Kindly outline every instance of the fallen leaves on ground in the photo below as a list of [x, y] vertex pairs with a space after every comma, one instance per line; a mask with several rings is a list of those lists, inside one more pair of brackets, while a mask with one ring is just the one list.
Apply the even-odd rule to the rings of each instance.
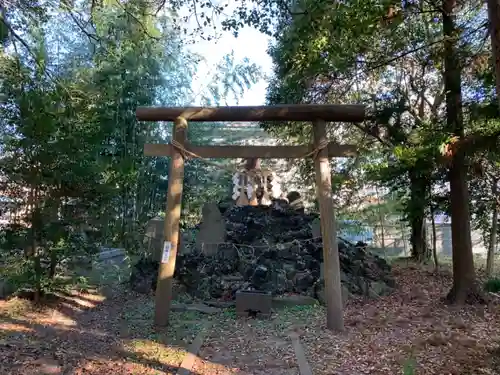
[[451, 276], [446, 272], [437, 274], [415, 266], [395, 265], [394, 272], [398, 287], [394, 294], [374, 300], [350, 300], [345, 310], [346, 333], [339, 335], [326, 331], [325, 309], [317, 306], [300, 306], [279, 311], [268, 320], [236, 318], [234, 311], [227, 310], [215, 315], [202, 315], [194, 311], [172, 312], [169, 329], [156, 331], [152, 326], [153, 302], [151, 297], [120, 290], [106, 299], [96, 293], [73, 295], [51, 308], [38, 309], [23, 301], [15, 300], [0, 303], [0, 374], [57, 374], [70, 373], [75, 375], [122, 374], [175, 374], [189, 347], [208, 319], [212, 324], [193, 369], [194, 375], [299, 375], [299, 370], [291, 339], [291, 335], [298, 335], [314, 375], [404, 374], [420, 375], [424, 374], [457, 375], [487, 375], [499, 373], [498, 360], [500, 356], [500, 309], [497, 303], [486, 306], [468, 306], [460, 308], [444, 305], [441, 299], [450, 288]]
[[0, 304], [0, 373], [13, 375], [40, 374], [64, 374], [64, 373], [93, 375], [110, 374], [155, 374], [175, 374], [200, 326], [200, 316], [192, 312], [179, 313], [172, 311], [169, 328], [161, 331], [152, 326], [153, 300], [149, 297], [121, 290], [112, 297], [107, 299], [96, 293], [92, 294], [76, 293], [62, 297], [53, 307], [35, 308], [24, 300], [15, 299]]
[[335, 375], [346, 374], [403, 374], [403, 367], [412, 368], [411, 375], [430, 374], [450, 375], [483, 374], [496, 374], [494, 350], [499, 346], [500, 327], [498, 323], [500, 316], [499, 305], [454, 307], [445, 305], [441, 300], [450, 288], [452, 280], [448, 272], [437, 274], [418, 267], [394, 266], [394, 272], [397, 281], [398, 289], [393, 295], [373, 301], [365, 301], [359, 300], [348, 304], [345, 310], [346, 333], [342, 335], [335, 335], [325, 330], [326, 318], [324, 311], [317, 311], [304, 328], [301, 338], [314, 373]]
[[[448, 375], [487, 375], [500, 373], [496, 358], [500, 358], [500, 327], [499, 323], [500, 311], [498, 304], [487, 306], [467, 306], [460, 308], [446, 305], [441, 301], [451, 286], [451, 273], [446, 270], [438, 274], [414, 265], [404, 264], [393, 267], [398, 286], [393, 295], [375, 300], [358, 299], [349, 301], [345, 309], [346, 333], [334, 334], [326, 329], [326, 310], [321, 307], [299, 307], [281, 311], [269, 321], [248, 320], [228, 321], [215, 328], [210, 338], [206, 340], [195, 368], [199, 374], [214, 374], [227, 375], [235, 373], [247, 375], [254, 374], [299, 374], [290, 340], [291, 332], [298, 334], [314, 375], [408, 374], [415, 375], [431, 374]], [[281, 366], [273, 366], [281, 360]], [[221, 367], [213, 363], [226, 365]]]
[[235, 374], [248, 375], [252, 374], [273, 375], [283, 374], [300, 375], [291, 341], [280, 325], [287, 318], [285, 311], [280, 314], [275, 314], [272, 320], [244, 319], [236, 319], [234, 313], [227, 313], [219, 316], [199, 353], [200, 359], [197, 360], [193, 369], [195, 374], [226, 375]]

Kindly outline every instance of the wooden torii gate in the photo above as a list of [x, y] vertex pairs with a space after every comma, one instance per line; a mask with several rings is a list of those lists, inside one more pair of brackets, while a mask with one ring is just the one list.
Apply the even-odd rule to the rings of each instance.
[[[279, 105], [271, 106], [203, 107], [141, 107], [136, 110], [137, 119], [143, 121], [174, 121], [172, 144], [146, 144], [144, 148], [145, 156], [172, 156], [168, 179], [168, 188], [166, 206], [163, 254], [159, 270], [155, 307], [155, 325], [164, 327], [168, 324], [172, 295], [172, 284], [178, 247], [184, 172], [184, 159], [186, 151], [203, 158], [301, 158], [308, 153], [314, 157], [317, 191], [320, 213], [324, 260], [325, 290], [327, 313], [327, 328], [337, 331], [344, 330], [339, 257], [337, 243], [335, 217], [332, 197], [331, 174], [329, 158], [353, 156], [356, 152], [353, 146], [336, 144], [327, 140], [326, 122], [362, 122], [365, 118], [365, 107], [361, 105]], [[187, 140], [187, 121], [214, 122], [228, 121], [237, 122], [279, 121], [313, 121], [313, 144], [296, 146], [197, 146], [189, 144]]]

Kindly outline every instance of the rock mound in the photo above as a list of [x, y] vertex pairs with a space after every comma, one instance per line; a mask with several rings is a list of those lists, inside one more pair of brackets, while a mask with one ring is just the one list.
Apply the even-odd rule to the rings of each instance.
[[[184, 252], [178, 255], [175, 278], [186, 287], [188, 293], [202, 299], [234, 299], [237, 290], [250, 289], [270, 291], [275, 295], [293, 293], [311, 296], [323, 301], [323, 256], [321, 238], [313, 238], [313, 229], [318, 223], [317, 215], [303, 213], [291, 209], [281, 208], [245, 206], [225, 209], [223, 214], [226, 231], [226, 238], [224, 244], [215, 244], [217, 251], [206, 254], [195, 246], [184, 245]], [[388, 294], [394, 286], [394, 282], [390, 275], [390, 267], [385, 260], [367, 251], [365, 246], [355, 245], [339, 238], [338, 242], [344, 298], [350, 294], [373, 296]], [[134, 269], [131, 280], [135, 290], [142, 289], [157, 276], [150, 273], [154, 267], [150, 262], [141, 261]], [[148, 281], [142, 281], [147, 273]]]
[[156, 285], [158, 273], [159, 262], [148, 258], [143, 257], [135, 264], [132, 270], [129, 282], [132, 289], [137, 292], [147, 294], [151, 291], [156, 289]]

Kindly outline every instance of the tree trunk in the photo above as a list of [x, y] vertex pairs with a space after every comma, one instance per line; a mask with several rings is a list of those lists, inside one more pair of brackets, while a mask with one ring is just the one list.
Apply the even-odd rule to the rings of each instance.
[[[490, 25], [490, 30], [492, 49], [494, 61], [494, 65], [497, 101], [498, 101], [500, 107], [500, 5], [498, 0], [487, 0]], [[493, 270], [494, 256], [498, 223], [498, 206], [496, 198], [498, 181], [494, 181], [493, 187], [494, 203], [492, 224], [487, 259], [486, 272], [488, 277], [490, 277]]]
[[429, 260], [430, 256], [429, 251], [425, 237], [425, 215], [418, 214], [414, 216], [411, 220], [411, 227], [412, 231], [411, 235], [412, 249], [412, 258], [418, 262], [425, 262]]
[[56, 253], [53, 249], [50, 253], [50, 260], [49, 273], [48, 275], [49, 279], [53, 280], [55, 276], [58, 262], [58, 258]]
[[418, 262], [424, 263], [430, 259], [430, 254], [426, 239], [425, 220], [425, 208], [426, 202], [425, 198], [427, 195], [426, 191], [427, 181], [421, 177], [417, 175], [416, 171], [410, 171], [410, 196], [409, 217], [411, 229], [412, 258]]
[[498, 186], [498, 181], [495, 179], [492, 184], [493, 204], [492, 222], [488, 250], [487, 256], [486, 271], [487, 276], [490, 278], [493, 272], [494, 258], [497, 239], [498, 221], [498, 207], [497, 200]]
[[489, 17], [490, 25], [490, 30], [492, 49], [494, 61], [494, 65], [497, 99], [500, 105], [500, 5], [498, 0], [487, 0]]
[[467, 187], [465, 161], [465, 156], [461, 153], [454, 155], [453, 164], [449, 171], [451, 204], [451, 226], [453, 269], [453, 285], [447, 297], [449, 302], [460, 304], [469, 303], [474, 303], [481, 299], [476, 280], [472, 249], [469, 204], [469, 196]]
[[[471, 238], [469, 199], [466, 170], [467, 171], [465, 154], [459, 150], [452, 156], [451, 166], [449, 170], [450, 195], [453, 266], [453, 285], [446, 299], [451, 303], [463, 304], [468, 303], [474, 303], [482, 299], [477, 285], [473, 257]], [[444, 64], [444, 80], [446, 96], [447, 126], [449, 132], [460, 139], [464, 138], [464, 132], [461, 85], [461, 71], [456, 46], [458, 41], [459, 31], [456, 25], [456, 17], [454, 13], [457, 0], [444, 0], [443, 5]]]
[[[34, 284], [34, 296], [33, 300], [35, 304], [36, 304], [40, 303], [42, 295], [42, 288], [41, 284], [42, 278], [42, 272], [43, 272], [41, 264], [41, 260], [37, 250], [35, 250], [35, 254], [33, 259], [34, 261], [33, 266], [34, 264], [34, 273], [35, 277]], [[34, 243], [34, 246], [36, 246], [36, 243]]]
[[437, 244], [436, 231], [434, 205], [431, 203], [430, 208], [430, 212], [432, 228], [432, 250], [434, 262], [434, 268], [435, 272], [437, 272], [439, 268], [438, 258], [437, 253]]
[[407, 245], [406, 236], [405, 226], [402, 220], [401, 222], [401, 236], [403, 244], [404, 252], [404, 256], [407, 257], [408, 257]]
[[43, 272], [41, 264], [40, 253], [38, 248], [42, 241], [41, 234], [41, 225], [42, 221], [41, 218], [40, 210], [38, 206], [38, 189], [36, 186], [32, 191], [33, 202], [31, 216], [31, 240], [34, 274], [34, 301], [37, 305], [40, 301], [42, 292], [42, 272]]
[[377, 205], [379, 217], [381, 232], [381, 244], [383, 252], [385, 253], [386, 248], [385, 243], [385, 226], [384, 217], [383, 213], [381, 209], [380, 198], [378, 188], [376, 185], [375, 187], [377, 198]]

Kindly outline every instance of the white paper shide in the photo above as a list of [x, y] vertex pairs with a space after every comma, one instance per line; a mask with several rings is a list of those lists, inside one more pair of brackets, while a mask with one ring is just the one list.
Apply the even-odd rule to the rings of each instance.
[[164, 242], [162, 258], [161, 263], [168, 263], [169, 257], [170, 257], [171, 247], [171, 242], [166, 241]]

